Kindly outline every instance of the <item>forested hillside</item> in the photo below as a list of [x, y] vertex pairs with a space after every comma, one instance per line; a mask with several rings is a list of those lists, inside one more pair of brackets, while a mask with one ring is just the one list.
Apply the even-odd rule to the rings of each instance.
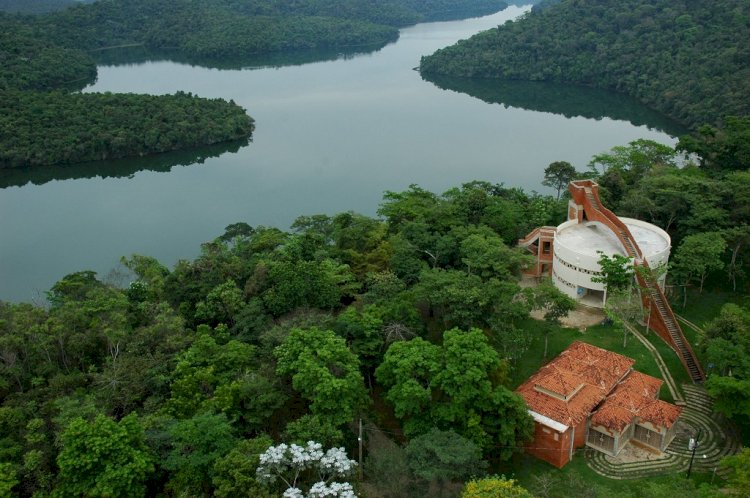
[[30, 166], [61, 164], [150, 154], [234, 140], [247, 140], [253, 129], [253, 121], [242, 108], [232, 102], [204, 99], [184, 94], [168, 96], [79, 94], [68, 92], [83, 87], [96, 77], [96, 67], [92, 59], [82, 50], [61, 47], [40, 36], [35, 27], [10, 16], [0, 15], [0, 59], [4, 62], [0, 67], [0, 169]]
[[247, 139], [253, 131], [253, 121], [240, 106], [220, 99], [203, 99], [184, 93], [162, 96], [127, 94], [113, 94], [46, 92], [12, 92], [0, 91], [0, 168], [61, 164], [118, 158], [183, 149], [231, 140]]
[[[484, 474], [487, 460], [506, 462], [529, 434], [531, 423], [522, 400], [512, 392], [520, 365], [534, 354], [529, 345], [557, 320], [529, 323], [530, 311], [569, 310], [570, 300], [548, 283], [522, 289], [517, 278], [530, 257], [512, 246], [519, 237], [538, 225], [555, 225], [565, 218], [567, 200], [476, 181], [438, 195], [414, 185], [402, 192], [386, 192], [376, 219], [350, 212], [299, 217], [288, 231], [237, 223], [227, 226], [224, 234], [203, 245], [197, 259], [180, 261], [170, 270], [151, 257], [135, 255], [122, 259], [122, 273], [104, 281], [88, 270], [65, 276], [48, 292], [49, 306], [0, 303], [0, 490], [16, 496], [160, 496], [279, 496], [287, 486], [255, 472], [272, 444], [317, 441], [325, 448], [342, 445], [352, 457], [358, 445], [354, 422], [361, 417], [370, 422], [364, 482], [354, 482], [361, 496], [430, 496], [435, 488], [455, 497], [457, 484]], [[642, 139], [593, 157], [588, 175], [598, 178], [606, 204], [622, 215], [635, 216], [666, 228], [675, 247], [669, 283], [681, 302], [681, 288], [703, 286], [704, 279], [744, 292], [747, 287], [750, 224], [747, 121], [733, 121], [726, 130], [682, 139], [678, 149], [700, 153], [700, 163], [677, 168], [679, 150]], [[706, 384], [721, 411], [745, 423], [750, 409], [746, 394], [748, 380], [746, 328], [750, 311], [731, 305], [721, 312], [697, 347], [710, 373]], [[589, 481], [581, 485], [601, 496], [611, 496], [615, 487]], [[717, 496], [717, 490], [694, 491], [690, 480], [684, 496]], [[675, 496], [673, 487], [658, 494], [629, 494], [625, 496]]]
[[[258, 455], [274, 442], [318, 441], [326, 447], [353, 444], [349, 423], [359, 416], [378, 420], [371, 398], [402, 422], [414, 463], [422, 460], [422, 471], [402, 486], [402, 492], [424, 491], [439, 464], [423, 458], [445, 444], [461, 455], [445, 479], [462, 481], [482, 471], [484, 458], [510, 458], [514, 446], [528, 436], [531, 422], [521, 399], [510, 390], [509, 358], [521, 350], [500, 346], [537, 303], [533, 293], [520, 289], [516, 277], [527, 256], [505, 245], [530, 226], [552, 222], [565, 212], [553, 199], [484, 183], [474, 183], [437, 195], [419, 188], [386, 193], [379, 220], [349, 212], [299, 217], [289, 232], [239, 223], [228, 226], [223, 235], [203, 245], [200, 256], [169, 269], [147, 256], [132, 256], [122, 261], [133, 282], [105, 283], [86, 270], [64, 277], [49, 291], [50, 308], [0, 302], [0, 485], [22, 497], [51, 491], [66, 497], [97, 488], [96, 496], [153, 496], [162, 493], [189, 496], [280, 496], [282, 483], [258, 483]], [[398, 449], [370, 455], [383, 463], [406, 454]], [[94, 463], [85, 468], [76, 463], [88, 458]], [[496, 331], [489, 337], [480, 328]]]
[[474, 77], [557, 81], [600, 87], [630, 94], [652, 107], [689, 126], [720, 122], [725, 116], [750, 114], [750, 36], [750, 4], [743, 0], [658, 0], [625, 0], [617, 2], [606, 0], [564, 0], [559, 3], [534, 10], [519, 20], [479, 34], [422, 59], [420, 67], [422, 73]]
[[66, 88], [80, 88], [96, 77], [96, 67], [94, 61], [86, 54], [79, 50], [61, 47], [39, 36], [35, 29], [28, 25], [14, 20], [9, 16], [0, 14], [0, 74], [0, 90], [16, 89], [21, 90], [36, 90]]
[[30, 14], [37, 14], [50, 12], [65, 9], [69, 7], [83, 3], [91, 3], [96, 0], [0, 0], [0, 11], [4, 12]]
[[156, 49], [170, 48], [186, 54], [208, 56], [234, 56], [242, 54], [317, 48], [375, 45], [394, 40], [398, 35], [398, 27], [432, 19], [457, 18], [475, 14], [486, 14], [500, 10], [507, 5], [499, 0], [444, 0], [371, 2], [363, 0], [306, 0], [292, 3], [273, 0], [240, 1], [224, 0], [101, 0], [92, 5], [77, 7], [35, 19], [41, 32], [63, 46], [86, 49], [137, 43]]
[[[497, 0], [418, 0], [379, 2], [305, 0], [293, 3], [273, 0], [243, 1], [223, 0], [101, 0], [92, 4], [80, 3], [62, 11], [34, 16], [0, 14], [0, 105], [4, 111], [0, 120], [0, 168], [56, 164], [143, 155], [249, 137], [253, 123], [235, 103], [212, 101], [181, 95], [171, 97], [68, 95], [64, 93], [21, 92], [29, 90], [47, 91], [81, 89], [97, 75], [90, 51], [133, 44], [155, 49], [168, 49], [174, 54], [191, 57], [241, 57], [285, 51], [382, 45], [398, 36], [398, 26], [434, 19], [456, 18], [498, 11], [507, 4]], [[18, 9], [19, 5], [7, 0], [0, 7], [32, 13], [56, 6], [44, 1], [34, 8]]]

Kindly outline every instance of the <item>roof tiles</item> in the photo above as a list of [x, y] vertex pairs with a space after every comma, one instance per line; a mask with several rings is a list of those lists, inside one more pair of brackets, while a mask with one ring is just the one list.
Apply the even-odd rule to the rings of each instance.
[[532, 411], [568, 426], [576, 425], [587, 418], [597, 408], [591, 419], [591, 423], [621, 432], [637, 417], [658, 426], [671, 427], [681, 412], [680, 408], [656, 399], [663, 381], [633, 370], [634, 359], [584, 343], [576, 341], [557, 357], [544, 366], [517, 389]]

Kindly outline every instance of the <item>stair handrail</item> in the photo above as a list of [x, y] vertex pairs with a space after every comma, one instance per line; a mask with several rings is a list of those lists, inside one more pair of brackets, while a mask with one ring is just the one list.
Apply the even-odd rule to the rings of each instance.
[[543, 227], [538, 227], [533, 230], [527, 235], [523, 238], [519, 239], [517, 245], [520, 246], [526, 246], [531, 244], [533, 240], [541, 235], [544, 230], [556, 231], [556, 227], [550, 226], [541, 226]]
[[[661, 324], [665, 327], [680, 360], [688, 371], [695, 382], [705, 380], [705, 374], [690, 344], [685, 337], [667, 299], [652, 272], [638, 244], [627, 226], [611, 211], [602, 205], [598, 192], [598, 185], [589, 179], [570, 182], [569, 189], [574, 200], [583, 206], [584, 212], [591, 211], [600, 214], [595, 221], [603, 222], [610, 229], [620, 242], [628, 255], [634, 258], [634, 265], [640, 265], [646, 268], [649, 281], [648, 283], [645, 276], [636, 273], [636, 279], [643, 288], [655, 290], [664, 305], [664, 311], [656, 305], [656, 312], [661, 318]], [[683, 352], [687, 352], [696, 368], [699, 374], [699, 379], [694, 378]], [[650, 292], [646, 298], [649, 304], [649, 313], [653, 313], [654, 299]], [[675, 336], [680, 339], [682, 347], [677, 346]], [[669, 326], [669, 321], [672, 322], [674, 333]], [[629, 238], [630, 244], [626, 244], [625, 237]], [[631, 255], [627, 245], [635, 254]]]
[[[636, 277], [641, 287], [650, 290], [654, 290], [665, 305], [663, 311], [656, 306], [656, 312], [661, 315], [666, 315], [662, 317], [666, 326], [667, 319], [672, 321], [678, 334], [683, 346], [692, 358], [693, 362], [699, 373], [701, 378], [696, 380], [705, 380], [705, 373], [702, 368], [692, 347], [683, 332], [666, 297], [653, 274], [647, 262], [644, 258], [639, 265], [646, 267], [648, 277], [653, 285], [648, 285], [648, 283], [643, 275], [636, 273]], [[680, 361], [687, 367], [684, 358], [680, 357]], [[653, 304], [653, 297], [649, 294], [648, 299]], [[653, 305], [648, 308], [650, 312], [654, 312]], [[671, 337], [673, 332], [668, 331]]]

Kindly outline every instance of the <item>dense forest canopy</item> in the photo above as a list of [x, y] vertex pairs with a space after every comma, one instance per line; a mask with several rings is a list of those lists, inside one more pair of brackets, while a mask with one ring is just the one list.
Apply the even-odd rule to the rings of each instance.
[[234, 140], [248, 140], [253, 130], [253, 121], [241, 107], [232, 102], [204, 99], [186, 94], [167, 96], [94, 94], [69, 93], [84, 86], [96, 77], [96, 65], [86, 52], [72, 48], [64, 48], [39, 35], [36, 28], [18, 18], [0, 14], [0, 96], [0, 169], [30, 166], [76, 163], [80, 162], [150, 154]]
[[[229, 0], [102, 0], [92, 3], [78, 3], [58, 12], [33, 16], [0, 14], [0, 105], [3, 111], [0, 121], [0, 168], [58, 164], [150, 154], [226, 141], [248, 139], [254, 123], [236, 104], [183, 95], [167, 97], [72, 95], [60, 91], [79, 90], [96, 78], [96, 68], [90, 52], [110, 47], [137, 45], [192, 57], [240, 57], [284, 51], [381, 45], [398, 37], [398, 27], [426, 20], [454, 18], [490, 13], [507, 6], [499, 0], [418, 0], [378, 2], [305, 0], [293, 3], [271, 0], [245, 2]], [[41, 2], [31, 11], [45, 10], [53, 4]], [[0, 6], [11, 12], [19, 5], [10, 2]]]
[[248, 138], [254, 129], [253, 121], [240, 106], [220, 99], [203, 99], [184, 93], [162, 96], [138, 95], [134, 94], [39, 92], [0, 92], [0, 168], [72, 163], [142, 155], [145, 151], [156, 153]]
[[[171, 270], [149, 256], [133, 255], [121, 261], [128, 278], [104, 281], [88, 270], [65, 276], [48, 291], [49, 306], [0, 303], [0, 487], [18, 496], [73, 495], [96, 488], [98, 496], [140, 496], [164, 493], [197, 496], [272, 496], [284, 489], [255, 473], [263, 452], [276, 443], [318, 442], [325, 447], [357, 448], [351, 422], [363, 416], [375, 433], [391, 434], [397, 441], [369, 446], [364, 487], [430, 494], [431, 485], [481, 476], [487, 459], [504, 462], [529, 435], [531, 423], [521, 399], [511, 391], [520, 380], [515, 373], [533, 338], [548, 325], [528, 323], [530, 311], [569, 307], [553, 285], [522, 289], [518, 277], [530, 257], [511, 246], [534, 226], [555, 225], [565, 218], [567, 201], [483, 182], [471, 182], [438, 195], [413, 185], [403, 192], [386, 192], [376, 219], [351, 212], [300, 216], [288, 231], [236, 223], [202, 247], [198, 258], [178, 262]], [[703, 150], [700, 163], [677, 167], [680, 151], [648, 140], [637, 140], [593, 157], [588, 174], [599, 181], [605, 202], [620, 214], [634, 216], [666, 228], [676, 248], [669, 284], [676, 289], [701, 284], [706, 275], [715, 282], [732, 282], [741, 293], [748, 286], [750, 163], [725, 164], [722, 152], [747, 141], [748, 121], [738, 121], [729, 129], [683, 139], [678, 147]], [[746, 391], [748, 368], [746, 357], [748, 309], [731, 305], [711, 324], [698, 350], [710, 361], [708, 387], [723, 412], [742, 421], [750, 412]], [[693, 257], [714, 246], [721, 247], [714, 261]], [[94, 455], [92, 466], [79, 466], [84, 455]], [[605, 496], [612, 490], [596, 487]]]
[[0, 12], [32, 14], [38, 14], [51, 12], [61, 10], [83, 3], [92, 3], [97, 0], [0, 0]]
[[0, 58], [3, 62], [0, 66], [0, 90], [16, 89], [21, 90], [41, 90], [67, 88], [73, 89], [82, 87], [89, 82], [94, 80], [96, 73], [95, 63], [87, 54], [80, 50], [61, 47], [38, 35], [34, 28], [26, 24], [16, 21], [12, 17], [0, 14]]
[[507, 6], [500, 0], [444, 0], [371, 2], [363, 0], [305, 0], [293, 3], [271, 0], [241, 1], [223, 0], [101, 0], [91, 5], [81, 6], [34, 19], [39, 31], [64, 46], [90, 50], [103, 47], [127, 44], [143, 44], [151, 48], [170, 48], [186, 54], [209, 56], [226, 56], [284, 50], [375, 45], [396, 39], [399, 27], [422, 21], [492, 13]]
[[709, 123], [716, 124], [729, 115], [750, 115], [750, 47], [750, 4], [743, 0], [696, 1], [648, 0], [627, 0], [616, 2], [605, 0], [564, 0], [532, 11], [520, 19], [476, 35], [421, 60], [421, 72], [469, 77], [556, 81], [600, 87], [630, 94], [650, 106], [691, 127]]

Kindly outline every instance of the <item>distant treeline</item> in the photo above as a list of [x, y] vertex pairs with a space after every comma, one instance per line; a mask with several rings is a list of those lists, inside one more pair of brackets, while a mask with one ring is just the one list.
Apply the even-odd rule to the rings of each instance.
[[0, 12], [20, 13], [29, 14], [35, 14], [46, 13], [65, 9], [72, 6], [84, 3], [91, 3], [96, 0], [0, 0]]
[[89, 94], [53, 92], [2, 92], [0, 96], [0, 168], [69, 163], [117, 158], [176, 150], [248, 137], [253, 131], [253, 120], [236, 104], [219, 99], [203, 99], [184, 93], [162, 96], [126, 94]]
[[0, 168], [61, 164], [143, 155], [247, 138], [253, 131], [253, 121], [241, 107], [232, 102], [203, 99], [184, 93], [171, 96], [92, 94], [72, 94], [67, 92], [84, 86], [96, 78], [96, 65], [84, 51], [58, 46], [36, 35], [32, 27], [8, 16], [0, 16], [0, 159]]
[[[142, 155], [247, 138], [253, 130], [253, 120], [236, 104], [183, 94], [161, 97], [138, 95], [71, 95], [60, 92], [83, 88], [97, 77], [91, 52], [110, 47], [138, 45], [157, 50], [167, 50], [184, 57], [244, 57], [288, 51], [382, 45], [397, 38], [398, 27], [427, 20], [456, 18], [491, 13], [507, 6], [501, 0], [413, 0], [377, 2], [362, 0], [301, 0], [293, 3], [276, 0], [245, 2], [231, 0], [101, 0], [94, 3], [81, 3], [52, 13], [29, 16], [0, 14], [0, 168], [68, 163]], [[68, 0], [42, 0], [25, 5], [14, 0], [0, 0], [0, 11], [35, 13], [69, 5]]]
[[81, 88], [96, 78], [96, 66], [93, 60], [85, 53], [79, 50], [60, 47], [47, 40], [41, 38], [35, 33], [33, 28], [0, 14], [0, 85], [0, 89], [40, 90], [66, 88]]
[[275, 51], [382, 44], [397, 39], [399, 27], [427, 20], [453, 18], [489, 13], [503, 9], [507, 5], [501, 0], [420, 0], [373, 2], [365, 0], [303, 0], [291, 3], [274, 0], [257, 0], [250, 3], [227, 0], [103, 0], [91, 5], [83, 5], [38, 18], [34, 22], [41, 32], [63, 46], [90, 50], [103, 47], [140, 43], [155, 49], [175, 49], [185, 54], [207, 56], [228, 56]]
[[535, 9], [516, 22], [510, 22], [423, 58], [419, 67], [424, 74], [566, 82], [604, 88], [630, 94], [650, 106], [691, 127], [706, 123], [715, 123], [724, 116], [750, 114], [750, 19], [750, 3], [742, 0], [658, 0], [623, 0], [619, 2], [600, 0], [565, 0], [539, 9]]

